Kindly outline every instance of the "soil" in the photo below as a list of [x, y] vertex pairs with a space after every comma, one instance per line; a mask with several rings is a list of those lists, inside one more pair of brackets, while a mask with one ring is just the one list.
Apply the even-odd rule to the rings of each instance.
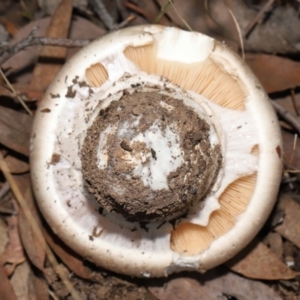
[[[277, 112], [280, 117], [283, 137], [282, 157], [285, 171], [283, 175], [277, 204], [269, 220], [256, 237], [257, 244], [267, 245], [269, 252], [257, 252], [252, 244], [246, 248], [246, 255], [237, 267], [227, 264], [202, 274], [187, 272], [172, 275], [167, 278], [141, 280], [124, 276], [107, 271], [85, 261], [84, 257], [77, 255], [52, 233], [57, 238], [50, 244], [50, 230], [35, 205], [30, 206], [51, 248], [55, 253], [60, 265], [81, 299], [144, 300], [183, 299], [238, 299], [251, 300], [280, 299], [285, 300], [300, 299], [300, 276], [285, 276], [292, 271], [300, 272], [300, 152], [299, 133], [300, 119], [299, 42], [300, 2], [296, 0], [275, 1], [261, 0], [230, 0], [230, 9], [221, 1], [209, 1], [209, 7], [205, 8], [204, 1], [194, 1], [176, 0], [172, 5], [162, 6], [156, 0], [125, 1], [102, 1], [105, 9], [99, 17], [96, 4], [88, 6], [88, 0], [73, 1], [72, 23], [67, 17], [64, 8], [60, 14], [54, 14], [46, 8], [62, 2], [72, 5], [71, 1], [47, 0], [40, 1], [24, 0], [0, 0], [0, 40], [2, 47], [0, 57], [9, 53], [18, 53], [3, 63], [1, 67], [16, 92], [10, 92], [2, 79], [0, 89], [1, 110], [0, 119], [1, 152], [5, 157], [17, 186], [28, 203], [33, 199], [30, 190], [31, 183], [28, 171], [24, 171], [24, 163], [28, 163], [28, 152], [32, 119], [15, 98], [19, 94], [33, 113], [38, 110], [37, 105], [42, 101], [44, 90], [41, 86], [47, 86], [57, 73], [59, 62], [56, 58], [58, 47], [49, 47], [54, 58], [49, 60], [40, 75], [32, 71], [42, 62], [38, 57], [38, 45], [29, 47], [22, 51], [13, 51], [9, 46], [27, 38], [33, 28], [38, 28], [33, 36], [46, 38], [48, 32], [57, 37], [66, 38], [61, 27], [70, 26], [69, 42], [99, 37], [110, 30], [105, 24], [106, 19], [112, 18], [117, 28], [152, 23], [156, 20], [158, 24], [178, 27], [188, 30], [187, 25], [193, 30], [207, 34], [223, 42], [242, 55], [240, 40], [236, 23], [244, 38], [245, 60], [250, 66], [271, 98], [280, 106]], [[0, 269], [0, 299], [54, 299], [71, 300], [70, 290], [57, 275], [32, 229], [32, 219], [26, 219], [7, 181], [1, 171], [0, 176]], [[49, 162], [54, 165], [60, 158], [56, 153]], [[68, 57], [78, 49], [72, 48], [67, 51]], [[130, 150], [129, 146], [125, 140], [121, 147]], [[12, 220], [18, 220], [18, 224], [9, 225]], [[150, 154], [159, 159], [158, 152]], [[231, 11], [238, 22], [233, 22]], [[8, 116], [12, 122], [6, 122]]]
[[[205, 195], [214, 181], [221, 163], [222, 157], [219, 145], [210, 145], [209, 134], [210, 127], [206, 121], [200, 118], [196, 112], [186, 106], [183, 101], [153, 92], [136, 92], [132, 94], [125, 93], [120, 100], [112, 102], [108, 108], [101, 110], [100, 114], [89, 129], [82, 150], [82, 165], [83, 173], [89, 192], [93, 194], [101, 207], [107, 211], [119, 212], [128, 219], [141, 222], [162, 221], [173, 219], [185, 213]], [[107, 165], [99, 168], [98, 150], [107, 154]], [[158, 176], [151, 173], [158, 171], [166, 179], [166, 186], [156, 180]], [[104, 138], [107, 128], [113, 128], [106, 136], [106, 144], [99, 150], [99, 145]], [[142, 168], [142, 172], [138, 172]]]

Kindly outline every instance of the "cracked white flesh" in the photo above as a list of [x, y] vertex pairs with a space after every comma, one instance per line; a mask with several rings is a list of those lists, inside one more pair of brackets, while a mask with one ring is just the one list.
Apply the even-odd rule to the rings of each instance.
[[97, 151], [97, 165], [99, 169], [104, 169], [107, 167], [108, 159], [108, 152], [106, 147], [107, 143], [107, 136], [110, 134], [115, 132], [117, 128], [115, 127], [117, 126], [109, 125], [108, 125], [104, 131], [100, 133], [99, 143]]
[[[183, 162], [183, 153], [179, 143], [178, 144], [179, 136], [175, 133], [176, 129], [167, 127], [165, 132], [162, 132], [159, 126], [154, 123], [148, 130], [135, 136], [135, 137], [131, 139], [129, 146], [132, 146], [134, 142], [139, 142], [144, 143], [148, 149], [157, 149], [159, 154], [156, 159], [150, 160], [151, 153], [149, 152], [145, 153], [126, 152], [124, 159], [128, 165], [134, 166], [133, 174], [141, 178], [145, 186], [149, 186], [153, 190], [157, 190], [168, 189], [167, 177], [171, 172], [176, 170]], [[109, 125], [100, 135], [99, 144], [97, 152], [97, 165], [99, 169], [103, 169], [107, 167], [108, 155], [107, 134], [113, 134], [122, 139], [126, 138], [131, 128], [126, 123], [121, 125], [121, 127], [117, 133], [117, 126], [113, 126]], [[172, 163], [165, 159], [167, 157], [173, 157]], [[136, 125], [138, 127], [138, 121]]]
[[[136, 153], [136, 151], [130, 152], [126, 152], [123, 158], [127, 163], [128, 165], [132, 165], [134, 168], [133, 174], [141, 178], [145, 186], [149, 186], [153, 190], [157, 190], [168, 189], [167, 176], [173, 171], [180, 167], [183, 162], [183, 151], [180, 146], [179, 141], [179, 137], [176, 133], [176, 127], [173, 125], [171, 129], [168, 125], [164, 133], [156, 122], [146, 131], [135, 136], [132, 130], [139, 125], [139, 117], [137, 117], [135, 122], [129, 125], [127, 122], [120, 124], [120, 127], [117, 132], [117, 124], [108, 126], [100, 135], [99, 144], [97, 152], [97, 165], [99, 169], [103, 169], [107, 167], [108, 155], [107, 134], [115, 135], [121, 139], [125, 139], [129, 136], [131, 140], [129, 146], [131, 146], [136, 142], [144, 143], [148, 149], [155, 149], [159, 154], [156, 159], [150, 159], [151, 154], [149, 151], [145, 153], [144, 152]], [[167, 157], [175, 157], [171, 162], [165, 159]]]
[[[146, 164], [142, 164], [142, 162], [139, 162], [134, 170], [134, 174], [141, 178], [145, 186], [150, 186], [152, 190], [157, 190], [168, 189], [167, 176], [173, 171], [180, 167], [183, 162], [183, 153], [179, 143], [179, 137], [176, 133], [176, 127], [171, 129], [168, 125], [165, 132], [162, 132], [155, 122], [144, 134], [141, 133], [132, 140], [132, 144], [137, 141], [142, 142], [146, 144], [148, 148], [156, 149], [158, 153], [156, 160], [151, 160]], [[168, 157], [174, 157], [171, 163], [168, 159], [164, 159]]]
[[[85, 191], [81, 173], [80, 150], [86, 131], [99, 111], [99, 99], [107, 99], [109, 94], [115, 95], [102, 103], [103, 107], [108, 106], [111, 100], [118, 99], [121, 95], [117, 91], [141, 81], [161, 87], [164, 85], [176, 91], [177, 88], [168, 82], [161, 82], [158, 76], [148, 76], [139, 70], [124, 56], [123, 51], [128, 45], [145, 45], [153, 39], [152, 34], [162, 35], [160, 27], [146, 27], [139, 35], [135, 31], [126, 41], [121, 39], [113, 50], [104, 50], [100, 56], [96, 50], [85, 50], [80, 54], [82, 58], [91, 52], [93, 53], [75, 67], [70, 63], [60, 76], [66, 79], [54, 84], [48, 92], [40, 110], [51, 107], [51, 113], [47, 114], [40, 113], [39, 120], [50, 120], [43, 132], [33, 132], [36, 136], [32, 142], [32, 155], [34, 162], [33, 180], [41, 199], [50, 198], [51, 204], [39, 203], [54, 231], [60, 236], [64, 236], [67, 243], [74, 245], [79, 243], [77, 251], [93, 261], [98, 261], [102, 257], [101, 263], [104, 267], [123, 273], [126, 268], [128, 274], [137, 275], [135, 269], [140, 270], [140, 275], [156, 276], [184, 269], [197, 269], [208, 254], [207, 250], [199, 255], [188, 257], [173, 252], [170, 248], [170, 232], [173, 228], [168, 222], [157, 228], [159, 224], [149, 225], [149, 230], [132, 230], [140, 228], [139, 224], [126, 222], [120, 215], [116, 218], [114, 214], [103, 216], [98, 213], [95, 204]], [[201, 103], [208, 116], [213, 111], [212, 118], [222, 141], [223, 163], [220, 177], [212, 190], [218, 194], [239, 177], [252, 174], [260, 164], [267, 168], [260, 158], [273, 150], [279, 142], [275, 141], [266, 147], [261, 132], [255, 124], [262, 116], [254, 99], [246, 100], [246, 111], [234, 111], [226, 109], [212, 103], [208, 100], [187, 92], [196, 103]], [[77, 75], [79, 80], [85, 80], [85, 68], [100, 61], [108, 70], [109, 78], [100, 88], [92, 88], [94, 94], [89, 97], [89, 88], [75, 84], [72, 89], [78, 91], [73, 99], [63, 97]], [[216, 197], [210, 195], [201, 211], [187, 217], [192, 223], [205, 224], [211, 212], [219, 207]], [[249, 154], [254, 145], [259, 145], [261, 153], [259, 157]], [[62, 156], [57, 164], [50, 164], [54, 152]], [[126, 81], [119, 80], [125, 73], [136, 74]], [[211, 53], [206, 50], [201, 57], [193, 59], [203, 60]], [[246, 230], [246, 224], [239, 220], [241, 231]], [[236, 241], [235, 232], [228, 234], [230, 240]], [[59, 93], [61, 98], [51, 99], [50, 93], [55, 94]], [[64, 231], [73, 231], [73, 236], [65, 237]], [[44, 144], [48, 145], [38, 154], [37, 149]], [[211, 138], [214, 142], [219, 139], [212, 132]], [[174, 55], [172, 59], [179, 60], [181, 55]], [[41, 186], [41, 181], [45, 181], [45, 191]], [[257, 205], [249, 208], [249, 210], [257, 210]], [[212, 247], [218, 248], [218, 239]], [[75, 77], [69, 76], [72, 70]], [[109, 38], [106, 43], [113, 43]], [[233, 129], [242, 126], [238, 131]], [[263, 170], [262, 177], [267, 174]], [[260, 191], [255, 191], [255, 197]], [[60, 225], [53, 225], [56, 221]], [[186, 102], [192, 101], [186, 98]], [[126, 257], [128, 263], [124, 262]]]
[[[168, 189], [167, 176], [173, 171], [180, 167], [183, 162], [183, 153], [179, 143], [179, 137], [176, 133], [176, 127], [174, 128], [167, 127], [164, 133], [156, 123], [155, 123], [143, 134], [141, 133], [134, 137], [130, 143], [131, 146], [135, 142], [141, 142], [146, 144], [147, 148], [156, 150], [158, 154], [156, 159], [152, 160], [142, 154], [140, 157], [139, 161], [135, 162], [134, 175], [138, 176], [142, 179], [144, 186], [150, 186], [152, 190], [157, 190]], [[174, 157], [171, 163], [168, 159], [164, 159], [168, 157]], [[150, 152], [148, 152], [148, 156], [150, 156]]]

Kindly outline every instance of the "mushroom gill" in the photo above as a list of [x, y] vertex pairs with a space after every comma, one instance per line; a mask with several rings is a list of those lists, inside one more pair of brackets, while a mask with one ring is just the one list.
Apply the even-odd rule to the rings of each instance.
[[240, 178], [229, 185], [219, 198], [220, 208], [219, 210], [215, 211], [211, 214], [209, 222], [207, 226], [202, 226], [186, 222], [178, 225], [171, 233], [171, 237], [170, 241], [172, 250], [181, 254], [182, 255], [196, 255], [208, 249], [213, 241], [227, 232], [235, 225], [236, 218], [245, 211], [253, 194], [257, 177], [257, 173]]
[[213, 59], [209, 58], [201, 62], [191, 63], [186, 63], [175, 61], [169, 61], [157, 58], [155, 44], [137, 47], [127, 47], [124, 52], [125, 56], [132, 61], [142, 70], [150, 74], [156, 74], [164, 77], [168, 79], [173, 83], [180, 86], [183, 90], [190, 90], [200, 94], [211, 101], [219, 105], [230, 109], [239, 110], [245, 110], [245, 94], [240, 81], [229, 73], [219, 64], [213, 61]]

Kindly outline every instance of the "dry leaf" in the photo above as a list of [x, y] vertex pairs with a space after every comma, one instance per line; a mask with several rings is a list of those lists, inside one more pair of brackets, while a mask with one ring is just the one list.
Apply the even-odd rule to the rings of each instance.
[[15, 23], [10, 20], [6, 18], [1, 16], [0, 19], [1, 24], [3, 24], [8, 33], [13, 36], [16, 34], [18, 28], [17, 27]]
[[7, 230], [7, 226], [4, 221], [0, 218], [0, 256], [5, 250], [5, 248], [9, 240], [8, 241]]
[[[44, 268], [45, 256], [46, 256], [44, 247], [40, 244], [35, 234], [34, 233], [30, 224], [30, 220], [27, 220], [27, 219], [22, 211], [20, 209], [19, 218], [19, 228], [22, 241], [25, 250], [30, 260], [38, 269], [42, 271]], [[30, 191], [28, 191], [25, 196], [26, 202], [30, 196], [31, 197], [32, 196], [28, 195]], [[31, 213], [32, 211], [33, 215], [37, 214], [35, 213], [36, 209], [32, 207], [31, 208]], [[38, 221], [36, 217], [35, 216], [36, 221]]]
[[[239, 40], [237, 30], [232, 18], [224, 1], [212, 0], [206, 1], [209, 5], [209, 12], [205, 9], [205, 1], [193, 0], [188, 1], [184, 0], [175, 0], [165, 14], [178, 26], [187, 30], [186, 22], [193, 31], [197, 31], [215, 38], [220, 41], [225, 43], [238, 52]], [[159, 3], [166, 5], [170, 0], [160, 0]]]
[[12, 285], [16, 296], [18, 300], [31, 300], [36, 298], [35, 295], [33, 283], [33, 274], [27, 261], [25, 261], [17, 267], [14, 273], [11, 278], [11, 285]]
[[223, 267], [219, 267], [202, 274], [191, 273], [193, 278], [185, 277], [169, 280], [164, 286], [156, 287], [150, 287], [149, 290], [160, 300], [194, 300], [203, 299], [207, 300], [214, 299], [225, 300], [229, 299], [250, 300], [256, 299], [257, 300], [282, 300], [275, 292], [275, 291], [266, 285], [260, 282], [247, 279], [227, 271]]
[[[283, 108], [284, 108], [295, 117], [297, 117], [297, 112], [299, 115], [300, 111], [300, 94], [298, 93], [296, 93], [292, 98], [292, 93], [290, 92], [289, 91], [288, 95], [280, 98], [276, 98], [276, 103], [280, 104]], [[294, 100], [293, 98], [294, 96]]]
[[6, 220], [8, 224], [8, 230], [9, 242], [6, 247], [4, 252], [1, 254], [0, 259], [0, 263], [1, 265], [5, 265], [5, 268], [7, 275], [11, 275], [14, 271], [17, 265], [22, 263], [26, 260], [25, 259], [24, 253], [19, 234], [18, 227], [18, 217], [16, 216], [11, 216], [6, 218]]
[[14, 290], [6, 274], [6, 271], [2, 265], [0, 263], [0, 286], [1, 296], [1, 300], [17, 300], [17, 298], [14, 292]]
[[219, 270], [213, 270], [215, 276], [211, 279], [204, 283], [206, 287], [211, 293], [210, 295], [215, 299], [219, 299], [218, 295], [222, 294], [226, 300], [231, 296], [233, 299], [244, 300], [254, 300], [252, 299], [261, 300], [282, 300], [280, 296], [270, 287], [258, 281], [250, 280], [237, 275], [230, 272], [226, 272], [225, 274], [220, 276]]
[[5, 161], [8, 166], [9, 169], [12, 174], [17, 174], [24, 173], [29, 171], [29, 163], [26, 161], [19, 159], [16, 157], [12, 155], [8, 154], [5, 158]]
[[[285, 164], [288, 169], [300, 170], [300, 144], [299, 137], [297, 137], [295, 146], [294, 147], [295, 139], [295, 132], [291, 126], [287, 124], [282, 122], [281, 125], [282, 125], [283, 149], [283, 160]], [[293, 99], [291, 95], [282, 98], [276, 99], [276, 103], [280, 105], [294, 117], [300, 124], [300, 116], [297, 115], [297, 112], [300, 112], [300, 94], [295, 94]]]
[[[43, 92], [31, 89], [25, 86], [15, 85], [14, 84], [12, 85], [17, 94], [25, 101], [34, 101], [38, 100], [42, 98], [44, 94]], [[0, 96], [4, 96], [8, 97], [15, 98], [16, 96], [11, 90], [6, 87], [0, 85]]]
[[[24, 51], [19, 52], [15, 55], [3, 63], [2, 66], [3, 69], [9, 69], [12, 71], [22, 70], [23, 69], [34, 63], [38, 55], [39, 49], [42, 47], [37, 46], [33, 46], [28, 48]], [[50, 22], [50, 17], [36, 20], [31, 22], [25, 26], [20, 29], [15, 36], [10, 42], [12, 45], [16, 44], [27, 37], [28, 37], [34, 28], [36, 29], [35, 34], [37, 36], [45, 36], [46, 30]]]
[[[31, 79], [30, 88], [38, 90], [44, 91], [52, 81], [60, 69], [66, 57], [67, 52], [66, 48], [62, 47], [48, 46], [43, 46], [40, 51], [39, 56], [39, 60], [35, 68]], [[72, 0], [62, 0], [62, 1], [52, 16], [46, 35], [47, 37], [60, 38], [67, 38], [71, 19], [72, 15]]]
[[[285, 130], [282, 130], [283, 146], [283, 160], [285, 164], [287, 169], [289, 169], [300, 170], [300, 142], [299, 137], [292, 133]], [[296, 140], [296, 145], [295, 143]]]
[[[10, 190], [10, 187], [7, 181], [6, 183], [2, 185], [0, 192], [1, 199], [0, 204], [0, 213], [5, 214], [11, 215], [17, 213], [17, 210], [15, 206], [12, 198], [12, 194]], [[6, 232], [6, 237], [7, 235], [7, 229]], [[5, 245], [6, 247], [6, 242]]]
[[231, 270], [244, 276], [248, 278], [262, 280], [286, 280], [295, 278], [299, 273], [292, 270], [285, 265], [279, 257], [266, 246], [262, 242], [253, 241], [249, 246], [228, 262], [226, 264]]
[[[102, 28], [97, 26], [91, 22], [83, 18], [77, 16], [72, 19], [70, 31], [69, 36], [72, 39], [92, 39], [102, 36], [106, 31]], [[35, 62], [38, 56], [40, 46], [33, 46], [24, 50], [15, 55], [7, 61], [3, 63], [2, 67], [5, 69], [18, 70], [22, 70], [26, 68]], [[45, 36], [47, 28], [50, 22], [50, 18], [44, 18], [32, 22], [20, 29], [20, 30], [10, 43], [14, 44], [18, 42], [25, 38], [29, 35], [33, 28], [37, 27], [36, 36]], [[68, 58], [72, 56], [79, 49], [75, 48], [68, 49]], [[23, 83], [21, 84], [27, 83], [27, 78], [22, 78], [22, 76], [18, 76], [17, 81]]]
[[285, 214], [283, 221], [279, 226], [275, 227], [275, 231], [279, 233], [285, 238], [290, 241], [294, 244], [299, 248], [300, 248], [300, 205], [295, 201], [286, 195], [285, 197], [281, 197], [279, 204], [279, 209], [283, 210]]
[[270, 231], [264, 240], [264, 242], [270, 249], [272, 251], [280, 258], [282, 258], [283, 250], [283, 245], [282, 236], [279, 234], [275, 232]]
[[[273, 5], [270, 12], [263, 15], [251, 32], [244, 40], [245, 47], [246, 51], [252, 52], [273, 53], [289, 54], [293, 53], [297, 55], [299, 51], [300, 31], [293, 28], [299, 28], [300, 22], [298, 11], [291, 5], [286, 5], [282, 2], [278, 5], [273, 2]], [[259, 1], [261, 6], [251, 5], [246, 1], [232, 0], [227, 2], [232, 4], [231, 6], [240, 27], [245, 35], [245, 30], [250, 22], [254, 19], [267, 1]]]
[[214, 298], [210, 297], [208, 293], [205, 290], [205, 289], [197, 280], [189, 278], [177, 278], [179, 279], [174, 279], [170, 281], [161, 287], [150, 287], [149, 289], [152, 294], [160, 300], [170, 300], [168, 299], [177, 300], [196, 300], [201, 299], [210, 300], [214, 300]]
[[294, 88], [300, 85], [300, 62], [293, 61], [289, 59], [273, 55], [269, 55], [261, 54], [257, 55], [253, 54], [246, 54], [246, 61], [250, 66], [252, 70], [258, 78], [265, 89], [268, 93], [272, 93], [289, 89]]
[[45, 227], [43, 231], [43, 234], [47, 242], [54, 252], [69, 269], [78, 276], [85, 279], [97, 282], [102, 280], [102, 275], [98, 272], [92, 271], [91, 269], [84, 265], [84, 261], [82, 257], [81, 257], [72, 250], [65, 245], [50, 229]]
[[11, 149], [24, 155], [28, 156], [29, 152], [29, 141], [32, 123], [33, 117], [27, 114], [18, 112], [14, 110], [1, 106], [0, 113], [0, 143]]
[[34, 277], [34, 283], [36, 298], [38, 300], [49, 300], [49, 296], [48, 289], [49, 289], [48, 285], [45, 281], [45, 280], [36, 275]]
[[[155, 3], [155, 1], [144, 0], [140, 0], [139, 2], [138, 0], [138, 5], [136, 5], [128, 1], [127, 0], [126, 5], [127, 9], [142, 15], [151, 23], [153, 22], [160, 12], [160, 6]], [[158, 23], [162, 25], [169, 26], [171, 25], [171, 23], [166, 16], [162, 16]]]
[[[62, 0], [60, 4], [52, 16], [48, 27], [46, 33], [45, 37], [58, 38], [67, 38], [69, 30], [72, 13], [72, 0]], [[52, 46], [43, 46], [40, 51], [39, 56], [45, 58], [51, 58], [64, 59], [66, 56], [66, 48], [62, 47]]]
[[[186, 21], [193, 30], [197, 30], [204, 23], [204, 19], [206, 19], [204, 9], [204, 1], [191, 0], [193, 1], [177, 0], [179, 1], [174, 1], [174, 4], [169, 6], [165, 13], [176, 25], [181, 27], [187, 30], [188, 29], [185, 24]], [[163, 6], [166, 6], [169, 2], [169, 0], [162, 0], [158, 2]], [[208, 25], [206, 24], [205, 28]], [[202, 31], [203, 33], [203, 26]]]
[[[30, 224], [30, 220], [26, 218], [22, 210], [20, 208], [19, 215], [19, 229], [22, 243], [30, 261], [40, 270], [43, 271], [44, 269], [44, 263], [46, 254], [43, 246], [39, 243], [38, 239], [34, 233]], [[33, 195], [32, 195], [30, 178], [28, 174], [20, 176], [14, 176], [14, 180], [22, 193], [36, 221], [42, 226], [36, 206], [33, 199]]]
[[[39, 7], [42, 9], [45, 15], [52, 15], [55, 11], [61, 1], [62, 0], [47, 0], [49, 1], [42, 0], [38, 0]], [[73, 7], [76, 8], [82, 9], [86, 9], [88, 2], [87, 0], [73, 0]]]

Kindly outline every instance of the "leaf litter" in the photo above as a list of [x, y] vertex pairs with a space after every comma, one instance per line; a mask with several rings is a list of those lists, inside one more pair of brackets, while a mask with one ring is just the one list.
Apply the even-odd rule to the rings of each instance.
[[[295, 143], [296, 131], [284, 114], [280, 116], [284, 142], [284, 163], [285, 169], [278, 203], [266, 225], [251, 244], [228, 263], [204, 274], [181, 273], [166, 279], [149, 280], [135, 279], [117, 275], [93, 265], [68, 249], [48, 228], [35, 205], [30, 186], [28, 155], [30, 131], [32, 119], [19, 104], [15, 95], [1, 82], [0, 89], [0, 150], [11, 173], [15, 174], [14, 181], [27, 203], [46, 240], [58, 259], [61, 271], [75, 288], [80, 298], [99, 299], [237, 299], [295, 299], [300, 296], [299, 278], [300, 264], [300, 247], [299, 232], [300, 208], [299, 143]], [[299, 122], [299, 58], [295, 52], [300, 39], [295, 30], [286, 30], [287, 26], [296, 26], [295, 12], [300, 3], [290, 0], [270, 7], [267, 15], [263, 13], [262, 18], [248, 34], [247, 27], [267, 1], [231, 1], [231, 9], [239, 22], [241, 33], [245, 35], [246, 59], [270, 96], [277, 103], [294, 118], [295, 122]], [[45, 249], [33, 230], [31, 222], [24, 214], [24, 210], [16, 205], [14, 193], [7, 192], [7, 184], [3, 176], [0, 181], [0, 236], [5, 236], [0, 244], [0, 287], [2, 299], [72, 299], [70, 291], [55, 272], [46, 255]], [[50, 35], [80, 39], [93, 38], [103, 35], [106, 31], [101, 21], [86, 1], [71, 12], [71, 0], [61, 1], [60, 11], [68, 11], [67, 18], [57, 9], [51, 17], [44, 18], [41, 8], [29, 6], [32, 10], [30, 16], [40, 11], [40, 17], [30, 21], [25, 26], [20, 20], [3, 23], [4, 28], [13, 35], [12, 42], [26, 38], [34, 26], [39, 26], [38, 32], [42, 36]], [[36, 108], [36, 103], [41, 100], [45, 89], [61, 65], [54, 64], [53, 58], [58, 58], [62, 62], [76, 51], [46, 46], [49, 62], [45, 65], [39, 57], [46, 55], [42, 47], [35, 46], [20, 52], [1, 66], [6, 72], [17, 93], [27, 102], [33, 112]], [[238, 51], [239, 41], [235, 26], [222, 1], [214, 0], [209, 2], [208, 11], [203, 2], [176, 0], [161, 16], [159, 24], [185, 27], [185, 22], [195, 29], [225, 42]], [[123, 6], [113, 6], [111, 2], [107, 12], [112, 14], [114, 21], [122, 23], [122, 13], [115, 13], [121, 7], [125, 8], [127, 13], [136, 15], [131, 25], [153, 22], [168, 1], [147, 0], [135, 1], [121, 1]], [[21, 8], [15, 4], [15, 13], [10, 6], [10, 14], [18, 14]], [[6, 9], [3, 2], [0, 6], [0, 14], [5, 15]], [[41, 74], [45, 72], [47, 67], [47, 75], [40, 84]], [[280, 37], [274, 35], [275, 28], [281, 33]], [[282, 18], [290, 15], [290, 23]], [[271, 38], [266, 46], [266, 36]]]

